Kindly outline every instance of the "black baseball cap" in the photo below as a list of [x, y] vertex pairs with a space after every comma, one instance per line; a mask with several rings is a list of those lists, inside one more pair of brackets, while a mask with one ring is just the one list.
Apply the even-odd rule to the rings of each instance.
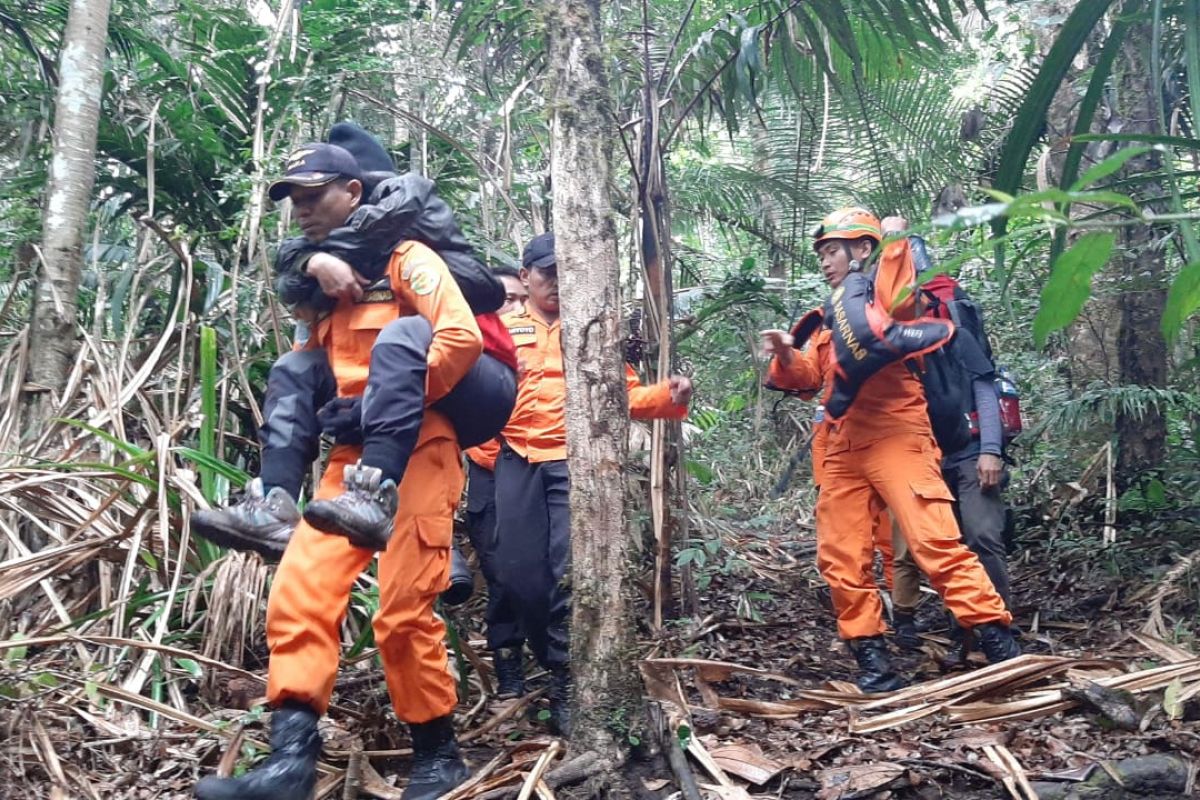
[[555, 248], [555, 237], [553, 233], [545, 233], [535, 237], [525, 246], [522, 256], [522, 265], [527, 268], [548, 268], [556, 265]]
[[325, 185], [341, 178], [362, 180], [362, 169], [352, 154], [343, 147], [326, 143], [309, 143], [298, 148], [287, 157], [284, 175], [270, 184], [268, 194], [272, 200], [278, 202], [287, 197], [292, 186], [312, 187]]

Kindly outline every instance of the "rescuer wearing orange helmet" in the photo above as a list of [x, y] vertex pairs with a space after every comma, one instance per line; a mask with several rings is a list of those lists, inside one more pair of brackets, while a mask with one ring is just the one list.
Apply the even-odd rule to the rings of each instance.
[[[448, 582], [453, 516], [464, 482], [455, 426], [433, 405], [448, 395], [474, 365], [484, 347], [479, 325], [445, 263], [432, 249], [412, 240], [396, 245], [380, 282], [367, 291], [341, 297], [329, 313], [316, 321], [309, 345], [325, 349], [340, 398], [364, 395], [363, 425], [369, 445], [371, 420], [400, 413], [389, 392], [409, 383], [406, 376], [389, 375], [387, 354], [394, 341], [422, 329], [429, 340], [411, 369], [421, 371], [424, 395], [404, 400], [421, 415], [415, 444], [404, 465], [371, 465], [363, 446], [335, 443], [310, 509], [318, 503], [357, 495], [388, 510], [387, 537], [378, 543], [322, 533], [306, 519], [299, 522], [288, 543], [272, 585], [266, 618], [270, 655], [267, 696], [273, 708], [270, 757], [256, 769], [238, 778], [205, 777], [195, 789], [202, 800], [288, 800], [311, 796], [321, 744], [316, 722], [329, 706], [340, 657], [340, 631], [354, 582], [379, 551], [379, 607], [372, 624], [397, 718], [409, 724], [413, 745], [413, 767], [403, 800], [432, 800], [463, 782], [469, 774], [456, 745], [452, 716], [458, 698], [443, 642], [446, 627], [433, 613], [433, 604]], [[294, 153], [287, 174], [277, 183], [291, 199], [307, 237], [319, 242], [344, 221], [363, 199], [359, 169], [352, 156], [339, 146], [317, 143]], [[349, 283], [360, 279], [347, 263], [331, 256], [309, 261], [308, 273], [337, 269]], [[386, 474], [398, 466], [403, 474], [397, 487]]]
[[[833, 291], [823, 322], [817, 311], [805, 316], [791, 335], [779, 330], [763, 331], [764, 349], [772, 358], [768, 380], [777, 388], [803, 391], [825, 386], [824, 405], [838, 409], [829, 425], [821, 465], [821, 489], [816, 509], [819, 569], [830, 586], [841, 637], [846, 640], [860, 667], [859, 687], [868, 692], [892, 691], [906, 684], [893, 669], [885, 640], [881, 601], [870, 575], [875, 521], [886, 508], [891, 511], [914, 558], [957, 619], [973, 630], [988, 660], [995, 663], [1019, 655], [1020, 650], [1009, 629], [1011, 617], [975, 555], [962, 543], [952, 509], [953, 498], [940, 475], [941, 455], [933, 438], [921, 381], [902, 361], [942, 345], [953, 332], [953, 324], [937, 330], [924, 321], [898, 322], [914, 316], [911, 287], [917, 280], [907, 238], [890, 242], [877, 254], [885, 233], [899, 232], [906, 226], [899, 217], [881, 221], [862, 208], [845, 208], [828, 215], [819, 227], [814, 245], [823, 275]], [[866, 287], [861, 270], [878, 254], [878, 264]], [[806, 351], [796, 351], [800, 338], [816, 334]], [[875, 364], [873, 374], [862, 373], [863, 364]]]

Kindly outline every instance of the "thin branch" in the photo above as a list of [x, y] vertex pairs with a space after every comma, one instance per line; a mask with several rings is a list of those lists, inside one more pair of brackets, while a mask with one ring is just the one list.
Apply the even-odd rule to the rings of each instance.
[[504, 188], [491, 174], [468, 148], [454, 137], [418, 116], [383, 101], [367, 93], [357, 89], [350, 89], [349, 93], [369, 103], [418, 125], [447, 143], [455, 150], [470, 161], [480, 174], [486, 176], [487, 181], [491, 184], [512, 212], [530, 225], [531, 221], [522, 210], [518, 208]]

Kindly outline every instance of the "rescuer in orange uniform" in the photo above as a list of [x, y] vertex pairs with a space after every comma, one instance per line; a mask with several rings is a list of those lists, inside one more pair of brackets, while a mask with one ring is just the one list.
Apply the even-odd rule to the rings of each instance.
[[[507, 699], [525, 695], [525, 685], [522, 664], [522, 652], [525, 639], [513, 603], [498, 578], [496, 563], [497, 532], [496, 528], [495, 467], [500, 451], [500, 440], [494, 439], [484, 444], [464, 451], [469, 459], [466, 510], [469, 539], [478, 557], [481, 571], [486, 582], [488, 595], [485, 615], [487, 644], [493, 655], [497, 699]], [[510, 267], [493, 267], [505, 287], [505, 305], [497, 312], [504, 315], [523, 312], [530, 296], [518, 271]]]
[[[972, 628], [990, 662], [1013, 658], [1021, 652], [1008, 627], [1012, 619], [974, 554], [962, 543], [952, 509], [953, 498], [940, 475], [940, 453], [933, 439], [921, 381], [898, 359], [863, 381], [846, 413], [830, 424], [825, 447], [817, 515], [819, 569], [831, 588], [840, 634], [848, 643], [860, 667], [859, 687], [868, 692], [892, 691], [905, 684], [892, 667], [885, 640], [880, 598], [870, 575], [875, 521], [885, 509], [890, 509], [914, 557], [961, 625]], [[862, 209], [839, 209], [823, 221], [814, 244], [826, 282], [837, 292], [851, 271], [870, 261], [883, 238], [883, 230], [877, 218]], [[804, 353], [793, 350], [791, 336], [782, 331], [764, 331], [764, 347], [772, 357], [768, 380], [778, 388], [801, 390], [830, 384], [839, 354], [821, 346], [832, 342], [832, 331], [823, 327]], [[881, 252], [874, 278], [875, 296], [897, 318], [912, 317], [911, 291], [906, 299], [902, 291], [916, 282], [907, 239], [889, 243]], [[890, 232], [904, 230], [903, 220], [888, 218]]]
[[[464, 483], [456, 432], [445, 414], [424, 408], [418, 435], [398, 488], [383, 476], [382, 468], [366, 463], [362, 446], [335, 444], [315, 497], [317, 502], [359, 493], [392, 510], [394, 531], [379, 556], [379, 609], [372, 623], [395, 713], [411, 727], [414, 765], [403, 800], [432, 800], [463, 782], [469, 774], [457, 748], [451, 715], [457, 703], [455, 682], [447, 669], [443, 623], [433, 614], [433, 604], [448, 582], [453, 515]], [[339, 664], [341, 628], [353, 583], [376, 555], [372, 548], [356, 546], [346, 537], [322, 534], [306, 520], [298, 523], [273, 581], [266, 619], [270, 657], [267, 696], [273, 708], [270, 757], [258, 768], [240, 778], [204, 778], [195, 791], [202, 800], [292, 800], [311, 796], [321, 742], [316, 723], [329, 704]], [[482, 349], [482, 337], [474, 316], [444, 262], [426, 246], [410, 241], [397, 246], [386, 269], [387, 282], [358, 297], [342, 296], [330, 313], [316, 322], [310, 345], [326, 349], [341, 398], [365, 394], [363, 424], [368, 428], [368, 412], [386, 419], [391, 411], [370, 406], [388, 398], [378, 383], [395, 384], [376, 356], [415, 322], [432, 332], [425, 370], [426, 397], [415, 398], [416, 409], [445, 397], [475, 363]], [[317, 242], [347, 218], [361, 200], [362, 187], [352, 155], [330, 145], [314, 144], [283, 178], [306, 235]], [[344, 271], [347, 281], [359, 280], [344, 261], [313, 258], [308, 272], [329, 268]]]
[[[893, 590], [895, 569], [895, 550], [893, 542], [893, 525], [890, 514], [885, 509], [875, 518], [872, 537], [875, 549], [881, 556], [885, 589], [890, 592]], [[811, 454], [813, 478], [814, 485], [819, 491], [823, 480], [823, 467], [830, 427], [830, 422], [825, 418], [823, 406], [818, 406], [811, 443]], [[796, 393], [803, 399], [811, 399], [816, 396], [818, 389]], [[820, 346], [827, 350], [830, 346], [829, 341], [823, 341]], [[873, 571], [868, 567], [868, 574], [873, 576]], [[822, 355], [817, 354], [818, 361]]]
[[[568, 635], [570, 530], [568, 510], [569, 480], [566, 449], [565, 386], [554, 237], [552, 232], [534, 237], [523, 250], [521, 274], [530, 295], [525, 312], [504, 317], [517, 350], [520, 367], [516, 406], [501, 436], [504, 444], [496, 464], [497, 564], [500, 581], [515, 604], [523, 632], [538, 662], [551, 673], [550, 726], [554, 731], [566, 734], [569, 728], [569, 639]], [[676, 375], [650, 386], [641, 386], [632, 367], [625, 367], [631, 417], [637, 418], [685, 418], [693, 387], [688, 378]]]

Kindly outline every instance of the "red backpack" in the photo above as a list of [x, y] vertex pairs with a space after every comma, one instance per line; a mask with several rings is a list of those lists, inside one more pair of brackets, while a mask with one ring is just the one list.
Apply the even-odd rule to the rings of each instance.
[[[995, 365], [993, 352], [984, 328], [982, 312], [954, 278], [945, 274], [940, 274], [921, 285], [920, 292], [924, 316], [951, 320], [957, 327], [966, 329], [976, 338], [988, 359]], [[1003, 440], [1006, 445], [1023, 430], [1019, 393], [1014, 378], [1007, 368], [998, 366], [995, 370], [995, 382], [999, 403]], [[979, 437], [978, 414], [972, 409], [967, 415], [971, 437]]]

